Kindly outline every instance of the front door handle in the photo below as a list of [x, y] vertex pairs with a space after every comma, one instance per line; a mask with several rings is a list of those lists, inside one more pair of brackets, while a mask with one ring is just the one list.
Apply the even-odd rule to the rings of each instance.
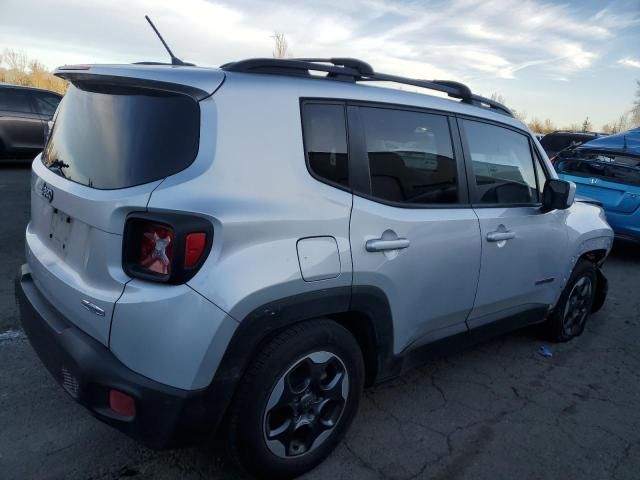
[[509, 231], [495, 231], [487, 233], [487, 241], [492, 242], [499, 242], [509, 240], [515, 238], [516, 235], [515, 232]]
[[382, 251], [403, 249], [410, 246], [410, 241], [405, 238], [398, 238], [391, 240], [385, 240], [381, 238], [377, 239], [371, 239], [366, 241], [365, 247], [368, 252], [378, 252]]

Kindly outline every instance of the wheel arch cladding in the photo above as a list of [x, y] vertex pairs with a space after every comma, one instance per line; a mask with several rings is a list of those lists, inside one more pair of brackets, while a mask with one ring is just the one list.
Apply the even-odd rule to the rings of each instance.
[[390, 308], [386, 296], [380, 289], [373, 287], [354, 286], [328, 288], [284, 298], [269, 303], [255, 309], [241, 321], [226, 350], [210, 386], [211, 397], [215, 402], [214, 408], [226, 411], [232, 399], [238, 382], [245, 372], [253, 358], [269, 340], [285, 329], [297, 323], [318, 318], [328, 318], [343, 326], [353, 335], [360, 346], [365, 361], [366, 383], [371, 384], [380, 379], [390, 376], [396, 364], [393, 357], [393, 329]]
[[606, 258], [608, 253], [607, 249], [595, 249], [584, 252], [579, 258], [592, 262], [596, 267], [597, 276], [596, 281], [596, 289], [594, 301], [591, 309], [591, 313], [594, 313], [600, 310], [605, 303], [608, 292], [608, 281], [600, 267]]

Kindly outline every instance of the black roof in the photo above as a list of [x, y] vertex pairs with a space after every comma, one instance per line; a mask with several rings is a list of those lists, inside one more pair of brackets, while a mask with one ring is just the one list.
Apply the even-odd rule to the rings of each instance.
[[51, 90], [40, 88], [28, 86], [18, 85], [2, 82], [0, 82], [0, 88], [6, 88], [19, 89], [35, 91], [48, 93], [56, 95], [61, 97], [63, 96], [59, 93]]

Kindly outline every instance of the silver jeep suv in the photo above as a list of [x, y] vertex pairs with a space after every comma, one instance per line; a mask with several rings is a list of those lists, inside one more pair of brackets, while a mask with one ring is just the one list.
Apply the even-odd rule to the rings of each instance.
[[[468, 345], [491, 334], [541, 322], [554, 340], [565, 341], [582, 333], [588, 315], [604, 303], [607, 282], [599, 269], [611, 248], [613, 235], [599, 206], [575, 199], [575, 185], [557, 178], [537, 139], [502, 105], [474, 94], [457, 82], [416, 80], [379, 73], [362, 61], [346, 59], [255, 59], [226, 64], [219, 69], [158, 65], [101, 65], [61, 67], [55, 73], [72, 83], [60, 106], [44, 152], [33, 161], [30, 222], [26, 231], [26, 257], [18, 287], [23, 326], [40, 358], [64, 389], [99, 419], [153, 447], [180, 445], [224, 430], [231, 454], [251, 475], [292, 478], [320, 463], [344, 436], [357, 410], [363, 387], [392, 377], [440, 352]], [[448, 94], [452, 99], [362, 84], [373, 81], [397, 83]]]

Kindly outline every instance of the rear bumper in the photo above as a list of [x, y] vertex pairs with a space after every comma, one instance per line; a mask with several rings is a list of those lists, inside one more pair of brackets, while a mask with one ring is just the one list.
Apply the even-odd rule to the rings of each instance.
[[[47, 301], [34, 284], [28, 266], [24, 264], [16, 288], [23, 327], [33, 348], [56, 381], [76, 400], [102, 421], [153, 448], [164, 448], [188, 444], [211, 433], [220, 420], [221, 414], [216, 415], [210, 401], [213, 385], [206, 389], [190, 391], [167, 386], [151, 380], [128, 369], [104, 346], [71, 324]], [[127, 394], [135, 399], [136, 415], [132, 418], [121, 417], [109, 408], [109, 392], [112, 388]]]

